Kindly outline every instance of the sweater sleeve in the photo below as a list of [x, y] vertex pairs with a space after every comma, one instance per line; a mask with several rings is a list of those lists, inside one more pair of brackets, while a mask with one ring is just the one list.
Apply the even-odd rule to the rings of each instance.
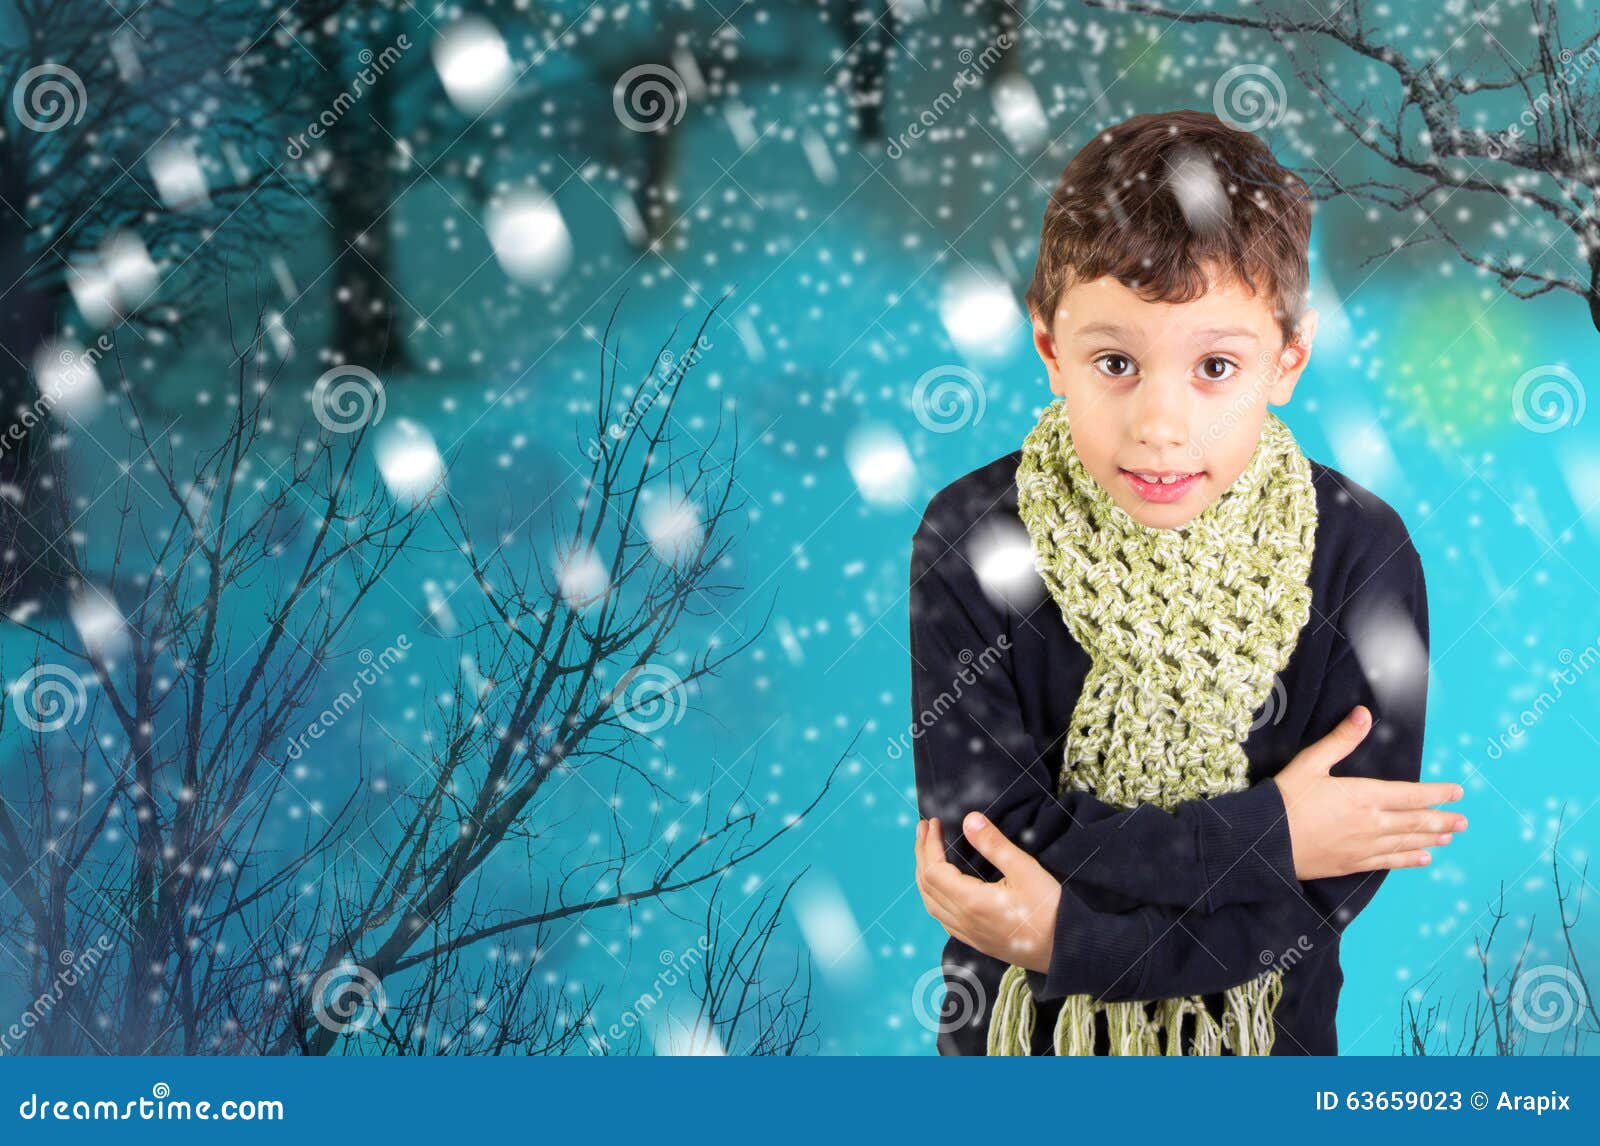
[[959, 826], [967, 811], [979, 810], [1063, 883], [1091, 886], [1139, 901], [1211, 912], [1227, 904], [1280, 894], [1295, 872], [1282, 796], [1273, 782], [1209, 799], [1188, 801], [1169, 812], [1149, 803], [1121, 809], [1076, 789], [1056, 795], [1058, 764], [1025, 728], [1014, 673], [1007, 617], [983, 592], [963, 545], [970, 522], [949, 511], [944, 494], [934, 498], [913, 538], [909, 602], [914, 718], [910, 734], [921, 814], [942, 819], [952, 863], [988, 881], [1000, 875], [967, 841]]
[[[1217, 992], [1251, 979], [1294, 949], [1308, 952], [1335, 941], [1371, 900], [1389, 872], [1382, 870], [1308, 881], [1290, 880], [1275, 897], [1229, 905], [1209, 914], [1154, 905], [1127, 912], [1096, 911], [1064, 883], [1049, 972], [1029, 972], [1029, 983], [1040, 1000], [1084, 992], [1109, 1000], [1148, 999]], [[1337, 623], [1336, 650], [1318, 696], [1309, 732], [1312, 741], [1325, 735], [1359, 703], [1374, 713], [1374, 726], [1360, 745], [1334, 767], [1334, 775], [1413, 781], [1420, 780], [1427, 690], [1429, 626], [1425, 582], [1420, 560], [1408, 537], [1376, 570], [1358, 574]]]

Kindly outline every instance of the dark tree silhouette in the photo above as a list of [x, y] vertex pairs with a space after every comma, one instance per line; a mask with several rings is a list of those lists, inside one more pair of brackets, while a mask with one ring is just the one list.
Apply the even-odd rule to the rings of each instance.
[[988, 13], [985, 41], [999, 45], [999, 58], [995, 65], [986, 71], [985, 80], [992, 83], [991, 76], [995, 79], [1018, 74], [1021, 68], [1017, 50], [1024, 18], [1015, 0], [987, 0]]
[[[1600, 124], [1600, 95], [1588, 73], [1600, 59], [1600, 28], [1566, 45], [1558, 0], [1527, 0], [1528, 25], [1535, 30], [1531, 62], [1521, 63], [1494, 34], [1485, 34], [1499, 66], [1486, 75], [1456, 66], [1464, 47], [1410, 54], [1379, 28], [1369, 27], [1360, 0], [1335, 6], [1325, 14], [1289, 4], [1282, 13], [1231, 14], [1197, 6], [1180, 9], [1143, 0], [1082, 0], [1087, 6], [1187, 23], [1261, 31], [1285, 51], [1298, 78], [1339, 128], [1393, 170], [1398, 178], [1346, 180], [1321, 165], [1298, 171], [1319, 199], [1343, 196], [1405, 216], [1408, 234], [1368, 257], [1368, 263], [1409, 247], [1441, 242], [1467, 263], [1494, 277], [1506, 291], [1526, 300], [1558, 289], [1584, 298], [1596, 329], [1600, 329], [1600, 218], [1597, 214], [1596, 124]], [[1494, 233], [1456, 217], [1463, 207], [1484, 195], [1503, 202], [1513, 211], [1515, 243], [1490, 252]], [[1372, 76], [1386, 77], [1399, 97], [1377, 110], [1350, 94], [1372, 85]], [[1351, 53], [1363, 70], [1356, 77], [1333, 65], [1339, 52]], [[1461, 20], [1477, 22], [1477, 10], [1467, 10]]]
[[[804, 822], [831, 785], [831, 771], [807, 805], [768, 829], [746, 784], [682, 760], [665, 770], [644, 765], [663, 706], [687, 707], [695, 689], [761, 634], [678, 653], [686, 624], [738, 592], [721, 577], [741, 514], [731, 462], [714, 457], [724, 428], [685, 449], [671, 410], [699, 354], [667, 355], [676, 327], [636, 388], [619, 381], [612, 315], [605, 328], [586, 492], [571, 520], [556, 524], [556, 566], [543, 561], [550, 525], [531, 526], [526, 567], [512, 557], [504, 531], [492, 552], [474, 546], [468, 521], [423, 492], [402, 499], [361, 476], [369, 423], [359, 417], [275, 457], [263, 427], [286, 392], [281, 364], [270, 367], [260, 318], [230, 366], [231, 417], [218, 441], [185, 463], [155, 439], [125, 392], [131, 436], [108, 572], [96, 576], [75, 545], [65, 552], [78, 600], [117, 620], [71, 633], [27, 620], [45, 676], [32, 669], [0, 716], [0, 742], [25, 764], [0, 776], [0, 925], [33, 954], [15, 993], [51, 1002], [21, 1050], [38, 1053], [548, 1053], [581, 1048], [595, 993], [547, 986], [538, 953], [547, 930], [596, 915], [700, 896]], [[347, 796], [284, 839], [278, 798], [309, 804], [292, 779], [294, 733], [333, 684], [361, 671], [347, 644], [375, 589], [401, 572], [427, 529], [443, 530], [481, 596], [481, 613], [466, 627], [448, 701], [433, 706], [427, 736], [386, 737], [341, 764], [358, 777]], [[742, 980], [718, 979], [708, 1021], [735, 1042], [763, 1052], [795, 1046], [805, 1036], [805, 996], [761, 987], [762, 928], [755, 952], [744, 932], [717, 965]], [[598, 823], [564, 824], [556, 795], [570, 777], [602, 796]], [[57, 990], [62, 952], [102, 952], [69, 990]], [[505, 866], [529, 873], [527, 895], [505, 898]], [[398, 770], [420, 778], [402, 792], [374, 782]], [[67, 484], [58, 472], [39, 482], [67, 506]], [[322, 711], [341, 716], [355, 705], [347, 688]], [[674, 531], [648, 524], [664, 504]]]
[[858, 140], [863, 143], [882, 141], [891, 52], [897, 22], [891, 0], [829, 0], [829, 8], [840, 47], [836, 58], [840, 65], [840, 81], [848, 90], [855, 117]]
[[[8, 428], [19, 421], [28, 432], [7, 440], [0, 457], [0, 528], [11, 540], [0, 585], [6, 603], [54, 601], [62, 574], [59, 538], [69, 521], [53, 515], [53, 502], [21, 497], [48, 446], [49, 425], [71, 422], [72, 415], [36, 385], [37, 356], [69, 313], [71, 273], [82, 266], [96, 276], [105, 271], [106, 244], [120, 235], [146, 253], [160, 281], [104, 301], [124, 330], [141, 338], [188, 329], [218, 270], [229, 258], [268, 244], [286, 219], [281, 183], [272, 167], [249, 162], [238, 145], [255, 133], [259, 117], [274, 112], [243, 92], [227, 69], [237, 38], [259, 31], [260, 9], [244, 1], [197, 6], [146, 5], [120, 22], [99, 0], [10, 1], [0, 15], [0, 265], [0, 403]], [[167, 146], [194, 143], [206, 192], [177, 208], [166, 202], [152, 168]], [[53, 364], [78, 379], [95, 370], [98, 343], [76, 359]]]
[[[785, 904], [800, 879], [797, 875], [776, 897], [768, 890], [752, 905], [748, 905], [741, 923], [731, 924], [720, 900], [722, 884], [715, 886], [705, 902], [704, 930], [696, 944], [676, 954], [663, 952], [663, 967], [650, 989], [636, 997], [621, 1016], [604, 1025], [598, 1022], [588, 1040], [591, 1053], [608, 1055], [683, 1054], [695, 1055], [784, 1056], [805, 1053], [814, 1047], [809, 966], [802, 984], [799, 966], [782, 981], [768, 969], [768, 954]], [[667, 1031], [666, 1038], [646, 1039], [646, 1028], [658, 1010], [663, 1018], [654, 1025]], [[672, 988], [679, 987], [688, 1000], [674, 1000]]]
[[398, 286], [394, 255], [395, 206], [405, 187], [400, 174], [402, 156], [399, 99], [409, 89], [435, 95], [427, 47], [443, 5], [414, 5], [404, 0], [306, 0], [277, 12], [271, 29], [242, 46], [235, 68], [252, 89], [268, 93], [285, 114], [267, 130], [258, 130], [257, 147], [286, 168], [312, 214], [309, 224], [323, 226], [330, 250], [332, 298], [331, 353], [335, 361], [355, 363], [386, 374], [411, 369], [406, 333], [414, 319]]
[[[401, 76], [386, 76], [372, 86], [359, 113], [346, 118], [328, 137], [330, 159], [326, 175], [330, 224], [335, 251], [335, 295], [333, 347], [340, 361], [359, 363], [379, 371], [402, 371], [412, 367], [403, 330], [398, 324], [398, 311], [402, 303], [395, 285], [393, 214], [401, 187], [395, 167], [398, 154], [395, 106]], [[352, 51], [342, 38], [323, 37], [317, 41], [324, 82], [319, 86], [328, 102], [339, 100], [347, 77], [361, 70], [360, 53], [375, 51], [367, 46]], [[371, 19], [361, 22], [379, 51], [387, 50], [399, 34], [401, 21], [374, 5]]]
[[[1580, 958], [1574, 931], [1581, 914], [1581, 894], [1575, 903], [1562, 877], [1559, 827], [1552, 848], [1552, 872], [1563, 946], [1561, 962], [1526, 966], [1530, 949], [1534, 946], [1534, 920], [1530, 918], [1527, 935], [1510, 963], [1501, 971], [1494, 968], [1494, 943], [1508, 914], [1502, 885], [1497, 901], [1487, 912], [1491, 917], [1486, 933], [1475, 943], [1481, 978], [1481, 988], [1458, 1013], [1440, 997], [1436, 980], [1408, 989], [1403, 999], [1397, 1053], [1404, 1055], [1524, 1055], [1532, 1050], [1543, 1054], [1554, 1040], [1559, 1055], [1582, 1055], [1586, 1037], [1600, 1032], [1600, 1013]], [[1578, 881], [1587, 886], [1586, 863]]]

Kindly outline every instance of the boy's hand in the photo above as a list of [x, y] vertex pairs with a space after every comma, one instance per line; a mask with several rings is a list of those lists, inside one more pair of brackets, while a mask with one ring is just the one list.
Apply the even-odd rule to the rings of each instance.
[[1456, 784], [1382, 780], [1360, 777], [1332, 777], [1329, 770], [1360, 744], [1371, 728], [1371, 713], [1360, 705], [1324, 738], [1300, 751], [1275, 778], [1287, 810], [1296, 877], [1308, 880], [1375, 870], [1424, 866], [1432, 860], [1426, 848], [1451, 843], [1452, 833], [1465, 830], [1468, 821], [1457, 813], [1432, 809], [1432, 805], [1461, 799], [1464, 793]]
[[916, 878], [926, 909], [953, 937], [983, 953], [1034, 971], [1045, 972], [1049, 969], [1062, 884], [978, 812], [968, 813], [964, 825], [966, 837], [1004, 876], [999, 882], [986, 882], [962, 872], [946, 859], [941, 826], [937, 819], [919, 821], [916, 842]]

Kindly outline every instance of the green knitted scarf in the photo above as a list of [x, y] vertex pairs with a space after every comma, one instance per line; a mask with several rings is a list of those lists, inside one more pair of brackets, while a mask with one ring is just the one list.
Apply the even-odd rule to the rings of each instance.
[[[1089, 474], [1073, 447], [1064, 399], [1047, 406], [1025, 440], [1016, 477], [1020, 515], [1034, 544], [1035, 566], [1058, 604], [1070, 632], [1092, 660], [1068, 730], [1057, 789], [1080, 788], [1117, 807], [1151, 803], [1168, 810], [1187, 800], [1246, 788], [1248, 763], [1242, 745], [1310, 615], [1309, 578], [1318, 516], [1310, 466], [1288, 426], [1268, 411], [1257, 447], [1242, 474], [1200, 514], [1172, 530], [1137, 523]], [[1274, 1038], [1273, 1013], [1282, 989], [1282, 971], [1274, 967], [1228, 989], [1220, 1025], [1199, 996], [1106, 1002], [1084, 993], [1064, 999], [1052, 1039], [1056, 1054], [1095, 1054], [1096, 1014], [1104, 1012], [1111, 1054], [1267, 1054]], [[1029, 1054], [1036, 1010], [1024, 968], [1012, 965], [1002, 976], [989, 1028], [988, 1054]], [[1195, 1033], [1187, 1050], [1181, 1044], [1185, 1014], [1195, 1016]]]

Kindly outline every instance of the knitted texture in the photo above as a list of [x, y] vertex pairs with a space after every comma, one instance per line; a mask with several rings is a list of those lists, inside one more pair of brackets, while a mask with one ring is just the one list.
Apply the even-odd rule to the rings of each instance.
[[[1056, 601], [1068, 628], [1092, 662], [1070, 721], [1057, 787], [1088, 790], [1107, 803], [1128, 807], [1147, 802], [1170, 811], [1184, 801], [1243, 789], [1248, 783], [1244, 742], [1309, 618], [1312, 592], [1308, 585], [1318, 514], [1309, 463], [1287, 425], [1268, 411], [1255, 452], [1239, 477], [1196, 516], [1175, 529], [1148, 527], [1134, 520], [1087, 472], [1073, 446], [1064, 399], [1047, 406], [1025, 440], [1016, 477], [1019, 515], [1032, 539], [1036, 568]], [[1066, 997], [1051, 1040], [1056, 1054], [1095, 1054], [1096, 1014], [1105, 1014], [1111, 1054], [1267, 1054], [1274, 1039], [1273, 1011], [1282, 991], [1282, 970], [1273, 968], [1226, 990], [1220, 1025], [1199, 996], [1105, 1002], [1086, 994]], [[1002, 976], [989, 1029], [988, 1054], [1029, 1054], [1036, 1009], [1024, 968], [1012, 965]], [[1187, 1049], [1182, 1044], [1184, 1015], [1193, 1015], [1196, 1029]]]

